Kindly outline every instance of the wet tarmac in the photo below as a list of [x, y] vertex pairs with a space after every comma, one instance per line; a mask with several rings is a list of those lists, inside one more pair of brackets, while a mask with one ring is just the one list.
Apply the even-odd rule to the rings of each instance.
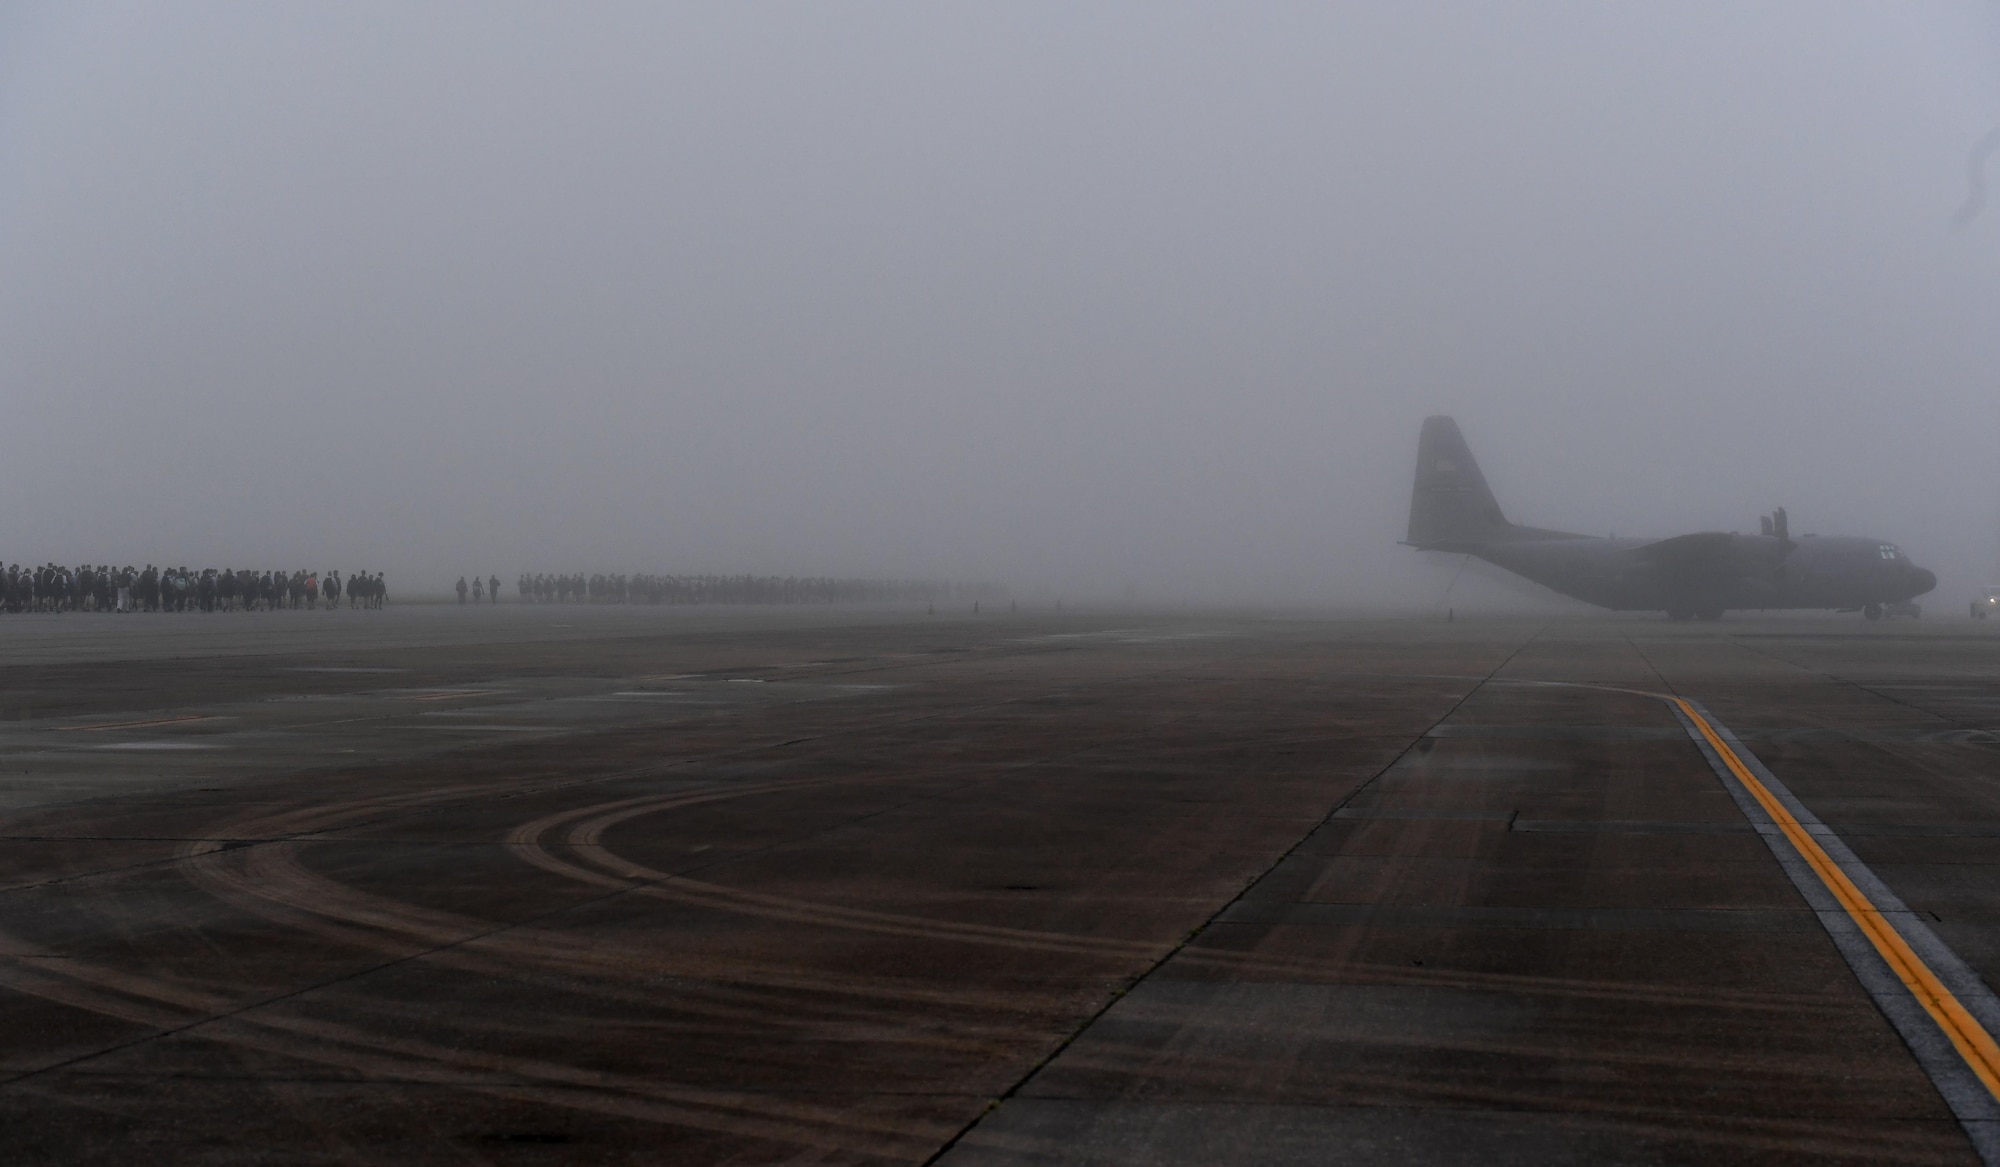
[[[0, 617], [0, 1122], [9, 1163], [1220, 1163], [1980, 1162], [2000, 1124], [1972, 1037], [1929, 1025], [1941, 993], [1990, 1028], [2000, 949], [2000, 636], [1967, 621], [1411, 620], [1144, 613], [937, 616], [881, 611], [601, 610], [505, 606], [223, 617]], [[1943, 986], [1926, 1006], [1896, 978], [1898, 936]], [[1873, 908], [1850, 912], [1835, 885], [1848, 878]]]

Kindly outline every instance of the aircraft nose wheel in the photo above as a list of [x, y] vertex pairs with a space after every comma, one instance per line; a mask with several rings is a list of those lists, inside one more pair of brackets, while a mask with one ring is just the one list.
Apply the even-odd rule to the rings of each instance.
[[1883, 615], [1883, 611], [1882, 606], [1878, 603], [1870, 603], [1864, 606], [1863, 613], [1866, 619], [1872, 621], [1876, 621], [1881, 619]]

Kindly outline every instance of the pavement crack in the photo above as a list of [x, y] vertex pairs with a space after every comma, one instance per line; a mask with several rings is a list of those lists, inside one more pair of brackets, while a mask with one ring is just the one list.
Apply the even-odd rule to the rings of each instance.
[[1411, 738], [1397, 754], [1339, 800], [1269, 864], [1246, 881], [1238, 891], [1147, 966], [1115, 988], [1100, 1006], [1085, 1018], [1006, 1089], [924, 1160], [924, 1167], [933, 1167], [985, 1119], [1014, 1097], [1040, 1073], [1062, 1055], [1129, 994], [1171, 961], [1296, 852], [1356, 797], [1428, 741], [1430, 734], [1456, 714], [1470, 699], [1547, 630], [1544, 623], [1460, 695], [1444, 713]]

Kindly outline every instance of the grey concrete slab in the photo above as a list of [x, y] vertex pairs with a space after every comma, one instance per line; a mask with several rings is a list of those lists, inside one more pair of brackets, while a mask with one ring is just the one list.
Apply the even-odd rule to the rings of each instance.
[[905, 611], [663, 611], [499, 606], [233, 617], [0, 617], [0, 1113], [21, 1162], [156, 1161], [784, 1161], [951, 1162], [1970, 1162], [1971, 1144], [1665, 706], [1637, 691], [1691, 693], [1706, 703], [1982, 978], [2000, 972], [2000, 886], [1991, 881], [2000, 636], [1798, 619], [1670, 626], [1647, 620], [1469, 621], [1121, 612], [943, 618]]

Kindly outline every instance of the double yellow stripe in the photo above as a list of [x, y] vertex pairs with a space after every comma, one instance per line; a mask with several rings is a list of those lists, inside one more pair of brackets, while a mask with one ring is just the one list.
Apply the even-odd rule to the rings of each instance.
[[1989, 1092], [2000, 1101], [2000, 1047], [1842, 869], [1748, 767], [1690, 702], [1677, 697], [1671, 700], [1690, 719], [1731, 772], [1755, 798], [1862, 931], [1893, 972], [1936, 1023]]

